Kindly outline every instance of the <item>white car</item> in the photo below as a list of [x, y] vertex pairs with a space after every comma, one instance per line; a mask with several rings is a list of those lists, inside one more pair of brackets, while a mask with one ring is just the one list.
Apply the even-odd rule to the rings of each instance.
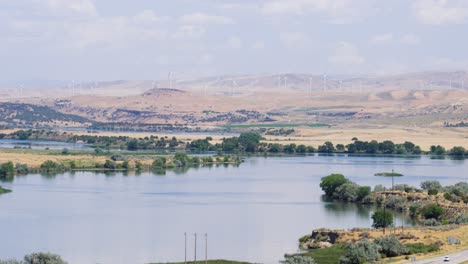
[[451, 259], [447, 256], [445, 257], [444, 257], [443, 261], [445, 262], [449, 262], [450, 260]]

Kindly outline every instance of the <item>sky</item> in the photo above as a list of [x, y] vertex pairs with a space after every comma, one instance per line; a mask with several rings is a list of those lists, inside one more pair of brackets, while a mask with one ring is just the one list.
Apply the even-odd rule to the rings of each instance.
[[324, 74], [360, 74], [381, 75], [434, 70], [468, 70], [468, 0], [279, 0], [70, 0], [0, 0], [0, 80], [28, 80], [33, 79], [68, 80], [147, 80], [168, 78], [169, 72], [174, 79], [192, 78], [215, 75], [293, 73]]

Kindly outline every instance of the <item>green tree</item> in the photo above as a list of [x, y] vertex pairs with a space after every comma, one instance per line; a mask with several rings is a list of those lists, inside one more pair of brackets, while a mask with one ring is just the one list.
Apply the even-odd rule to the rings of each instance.
[[349, 182], [350, 181], [343, 176], [345, 175], [339, 174], [330, 174], [330, 175], [323, 177], [321, 180], [320, 186], [325, 193], [327, 197], [333, 197], [335, 192], [337, 188], [344, 184]]
[[131, 151], [139, 150], [138, 149], [138, 141], [137, 139], [134, 139], [130, 140], [127, 144], [127, 149]]
[[104, 164], [104, 168], [111, 170], [115, 170], [117, 167], [117, 166], [116, 162], [115, 162], [111, 160], [106, 160]]
[[465, 153], [465, 148], [460, 146], [457, 146], [453, 147], [450, 151], [450, 155], [461, 156], [463, 156]]
[[49, 253], [31, 253], [33, 254], [26, 255], [24, 258], [24, 263], [27, 264], [68, 264], [58, 255], [57, 255]]
[[318, 148], [318, 151], [324, 153], [334, 153], [336, 150], [332, 142], [328, 141], [326, 141], [322, 146], [321, 144]]
[[393, 223], [393, 218], [392, 213], [382, 209], [378, 209], [371, 217], [373, 221], [372, 227], [377, 228], [385, 228], [392, 225]]
[[11, 162], [7, 162], [0, 165], [0, 178], [5, 178], [12, 177], [15, 173], [15, 168], [14, 164], [10, 161]]
[[424, 206], [421, 210], [421, 215], [426, 219], [435, 219], [437, 220], [441, 218], [441, 217], [445, 212], [445, 210], [443, 208], [436, 204], [431, 204]]
[[420, 185], [422, 189], [427, 190], [441, 190], [442, 188], [442, 186], [439, 181], [433, 180], [430, 180], [426, 181], [422, 181]]

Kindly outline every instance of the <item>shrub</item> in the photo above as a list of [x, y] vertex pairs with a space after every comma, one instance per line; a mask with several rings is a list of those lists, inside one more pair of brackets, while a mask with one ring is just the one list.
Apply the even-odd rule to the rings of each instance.
[[401, 243], [397, 237], [393, 235], [388, 235], [390, 236], [384, 236], [376, 238], [374, 241], [380, 248], [379, 252], [386, 256], [387, 257], [393, 257], [402, 255], [407, 253], [407, 250], [405, 246]]
[[435, 226], [442, 225], [440, 224], [442, 223], [437, 220], [433, 218], [428, 219], [424, 220], [423, 225], [426, 226]]
[[121, 155], [119, 154], [115, 154], [110, 157], [112, 159], [110, 160], [117, 161], [122, 161], [126, 159]]
[[116, 162], [115, 162], [111, 160], [106, 160], [103, 167], [106, 169], [113, 170], [114, 170], [118, 167], [117, 166]]
[[395, 195], [389, 195], [385, 200], [385, 205], [386, 207], [398, 210], [404, 208], [406, 202], [406, 198], [404, 197], [399, 196]]
[[440, 248], [438, 245], [434, 244], [426, 245], [422, 243], [410, 243], [405, 245], [408, 251], [408, 254], [417, 254], [424, 253], [435, 252], [440, 250]]
[[411, 218], [412, 217], [414, 217], [418, 215], [418, 211], [421, 207], [421, 204], [417, 203], [418, 202], [414, 202], [410, 205], [409, 209]]
[[40, 167], [41, 169], [47, 172], [57, 171], [61, 171], [64, 170], [64, 166], [61, 164], [50, 160], [46, 160], [48, 161], [43, 162]]
[[27, 164], [21, 164], [17, 163], [15, 166], [16, 172], [19, 174], [27, 174], [29, 172], [29, 168]]
[[24, 263], [27, 264], [68, 264], [58, 255], [57, 255], [49, 253], [33, 253], [24, 257]]
[[434, 189], [438, 190], [442, 189], [442, 187], [439, 181], [425, 181], [421, 182], [421, 188], [424, 190], [429, 190]]
[[443, 208], [436, 204], [430, 204], [428, 205], [427, 205], [421, 209], [421, 215], [426, 219], [434, 219], [438, 220], [444, 213], [444, 209]]
[[347, 182], [343, 184], [339, 186], [338, 186], [333, 195], [333, 197], [338, 199], [344, 201], [352, 202], [357, 200], [358, 198], [358, 194], [359, 186], [356, 184], [352, 182]]
[[333, 197], [334, 194], [337, 188], [346, 183], [350, 181], [343, 176], [345, 175], [339, 174], [330, 174], [330, 175], [323, 177], [321, 180], [320, 186], [324, 192], [325, 192], [326, 196]]
[[315, 262], [313, 258], [309, 256], [293, 255], [290, 256], [286, 255], [285, 258], [285, 260], [279, 262], [282, 264], [315, 264]]
[[340, 258], [339, 261], [340, 264], [355, 264], [370, 263], [378, 261], [380, 259], [379, 246], [373, 243], [366, 239], [364, 239], [359, 241], [354, 244], [350, 244], [345, 256]]
[[392, 225], [393, 223], [393, 218], [392, 213], [389, 212], [381, 209], [380, 209], [375, 212], [374, 213], [371, 217], [373, 221], [372, 227], [377, 228], [387, 227]]
[[13, 163], [11, 162], [7, 162], [0, 165], [0, 178], [5, 178], [13, 176], [15, 173], [15, 167]]
[[161, 157], [157, 158], [153, 161], [152, 166], [153, 169], [160, 168], [164, 168], [166, 164], [166, 159], [164, 157]]
[[135, 167], [136, 171], [141, 171], [143, 169], [143, 165], [140, 161], [136, 161], [135, 163]]
[[187, 166], [190, 162], [190, 160], [187, 154], [185, 153], [176, 153], [174, 157], [174, 161], [177, 165], [178, 163], [178, 167], [183, 167]]
[[428, 191], [428, 195], [437, 195], [438, 194], [438, 190], [436, 189], [429, 189]]
[[370, 195], [371, 193], [371, 188], [368, 186], [360, 186], [357, 191], [357, 196], [358, 200], [362, 201], [365, 197]]
[[386, 189], [383, 185], [379, 184], [378, 186], [377, 184], [374, 188], [374, 192], [381, 192], [386, 190]]

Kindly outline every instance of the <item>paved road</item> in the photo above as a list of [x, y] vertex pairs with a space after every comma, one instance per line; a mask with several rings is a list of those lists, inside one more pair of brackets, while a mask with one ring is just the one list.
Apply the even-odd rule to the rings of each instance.
[[[410, 262], [408, 263], [417, 264], [431, 264], [442, 263], [453, 264], [462, 263], [466, 261], [468, 261], [468, 249], [454, 253], [445, 255], [422, 260], [417, 261], [417, 258], [415, 262]], [[449, 262], [444, 262], [443, 260], [445, 256], [449, 256], [450, 260]]]

